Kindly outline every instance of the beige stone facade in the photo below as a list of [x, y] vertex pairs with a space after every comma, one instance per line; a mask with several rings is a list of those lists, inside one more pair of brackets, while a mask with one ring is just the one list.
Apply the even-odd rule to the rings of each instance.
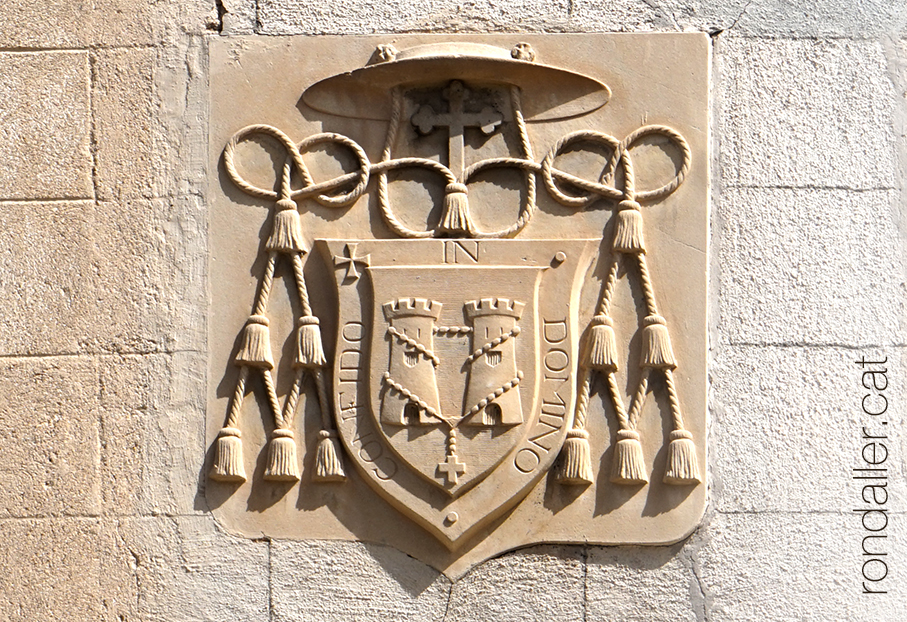
[[[0, 620], [649, 620], [899, 620], [907, 561], [904, 419], [905, 268], [904, 207], [907, 194], [907, 14], [899, 1], [822, 2], [801, 10], [779, 2], [587, 2], [383, 3], [226, 0], [218, 3], [114, 0], [90, 3], [15, 0], [0, 15], [0, 259], [0, 470], [4, 475], [0, 495]], [[215, 518], [206, 499], [210, 273], [209, 47], [214, 38], [247, 37], [279, 43], [284, 36], [427, 32], [604, 32], [696, 31], [710, 34], [712, 143], [708, 305], [708, 508], [694, 535], [670, 546], [539, 545], [497, 556], [454, 583], [429, 566], [383, 544], [238, 536]], [[862, 456], [859, 357], [887, 358], [890, 402], [890, 482], [887, 595], [861, 596], [860, 489], [850, 475]]]

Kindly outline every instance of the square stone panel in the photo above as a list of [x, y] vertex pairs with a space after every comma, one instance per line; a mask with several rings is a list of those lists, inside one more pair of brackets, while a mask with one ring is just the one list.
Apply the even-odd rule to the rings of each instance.
[[0, 517], [79, 516], [96, 515], [100, 510], [98, 428], [98, 376], [96, 362], [86, 357], [53, 357], [43, 358], [3, 359], [0, 363], [0, 460], [0, 472], [4, 473], [5, 484], [0, 489]]
[[[253, 537], [346, 539], [389, 544], [453, 577], [501, 551], [537, 543], [667, 544], [691, 534], [705, 509], [705, 310], [708, 195], [708, 36], [660, 35], [323, 37], [215, 40], [211, 48], [209, 382], [207, 500], [227, 529]], [[337, 178], [316, 197], [302, 187]], [[608, 162], [629, 145], [615, 178]], [[279, 191], [294, 196], [274, 215]], [[615, 454], [628, 456], [615, 478]], [[635, 394], [647, 396], [631, 409]]]
[[90, 151], [89, 70], [88, 53], [76, 52], [0, 52], [0, 98], [3, 102], [0, 121], [0, 199], [71, 198], [93, 197], [92, 177], [92, 156]]
[[63, 619], [82, 622], [110, 619], [98, 591], [101, 576], [100, 569], [103, 558], [110, 553], [109, 538], [96, 519], [74, 518], [0, 520], [0, 538], [14, 545], [0, 547], [0, 568], [5, 569], [0, 575], [0, 614], [4, 621], [15, 622]]

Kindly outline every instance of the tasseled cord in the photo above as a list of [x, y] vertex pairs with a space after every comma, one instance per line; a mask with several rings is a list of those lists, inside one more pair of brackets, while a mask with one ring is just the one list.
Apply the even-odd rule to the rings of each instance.
[[642, 338], [643, 343], [641, 367], [659, 369], [672, 369], [676, 367], [676, 362], [673, 352], [665, 318], [659, 315], [649, 315], [644, 320]]
[[296, 204], [293, 200], [285, 198], [277, 201], [272, 230], [266, 244], [267, 251], [288, 252], [307, 252], [302, 236], [299, 216]]
[[324, 482], [340, 482], [345, 480], [346, 478], [342, 463], [339, 457], [339, 451], [338, 440], [336, 436], [336, 432], [325, 430], [319, 431], [319, 443], [317, 449], [314, 479]]
[[238, 428], [230, 427], [223, 427], [218, 434], [215, 452], [215, 460], [210, 477], [219, 481], [240, 483], [245, 482], [247, 478], [244, 468], [242, 448], [241, 433]]
[[312, 369], [324, 367], [326, 363], [318, 318], [314, 316], [303, 316], [298, 319], [297, 348], [295, 366]]
[[612, 319], [602, 313], [593, 317], [588, 335], [584, 365], [585, 370], [578, 400], [574, 428], [568, 431], [560, 458], [560, 466], [557, 479], [561, 484], [580, 485], [590, 485], [594, 480], [591, 462], [591, 452], [589, 442], [589, 434], [585, 429], [585, 419], [591, 385], [591, 377], [593, 372], [611, 373], [617, 370], [617, 351]]
[[588, 368], [603, 372], [612, 372], [618, 370], [617, 359], [617, 350], [612, 318], [600, 313], [592, 318], [589, 338], [587, 343], [586, 364]]
[[[295, 367], [314, 370], [315, 379], [319, 394], [322, 409], [328, 408], [326, 393], [323, 388], [323, 380], [320, 369], [326, 365], [318, 317], [304, 316], [298, 319], [297, 352]], [[324, 429], [319, 432], [319, 441], [316, 454], [314, 480], [324, 482], [337, 482], [344, 481], [346, 477], [339, 455], [340, 450], [336, 432]]]
[[300, 473], [297, 456], [297, 450], [293, 432], [288, 429], [275, 429], [272, 433], [269, 445], [268, 466], [264, 475], [264, 479], [272, 481], [294, 482], [300, 480]]
[[438, 228], [438, 232], [457, 236], [473, 236], [474, 228], [470, 219], [466, 185], [459, 183], [451, 183], [446, 186], [444, 202], [442, 210], [442, 217]]
[[267, 369], [272, 369], [274, 365], [269, 336], [269, 321], [264, 315], [252, 315], [248, 319], [242, 333], [240, 346], [235, 359], [235, 364]]
[[614, 235], [613, 250], [622, 253], [646, 253], [643, 232], [643, 222], [639, 203], [632, 200], [624, 200], [619, 203]]
[[584, 429], [574, 429], [569, 430], [560, 456], [561, 462], [558, 480], [561, 484], [580, 485], [587, 485], [592, 483], [594, 479], [591, 463], [591, 453], [589, 443], [589, 433]]
[[560, 462], [556, 475], [557, 482], [568, 485], [588, 485], [594, 482], [594, 477], [591, 461], [591, 452], [589, 442], [589, 434], [585, 429], [585, 421], [591, 387], [592, 371], [587, 369], [583, 373], [583, 377], [577, 401], [576, 412], [572, 428], [567, 432], [566, 439], [559, 455]]
[[667, 458], [667, 467], [663, 480], [665, 484], [682, 485], [700, 484], [701, 479], [696, 456], [696, 449], [690, 432], [686, 430], [676, 430], [671, 432]]
[[643, 456], [643, 451], [638, 432], [634, 430], [628, 430], [622, 429], [617, 432], [617, 441], [614, 452], [614, 459], [611, 479], [613, 483], [626, 485], [643, 484], [648, 482]]

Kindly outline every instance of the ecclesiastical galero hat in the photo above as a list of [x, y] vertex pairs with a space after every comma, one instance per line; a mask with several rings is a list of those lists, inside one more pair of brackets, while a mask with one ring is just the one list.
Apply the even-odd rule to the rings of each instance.
[[549, 121], [577, 116], [591, 112], [606, 104], [610, 96], [610, 89], [599, 80], [570, 70], [534, 62], [534, 54], [528, 44], [518, 44], [511, 50], [490, 45], [464, 42], [447, 42], [416, 46], [399, 52], [390, 46], [380, 46], [371, 63], [361, 68], [324, 79], [309, 87], [302, 96], [302, 101], [309, 107], [318, 111], [349, 118], [387, 120], [391, 115], [391, 90], [396, 87], [412, 88], [440, 85], [459, 79], [469, 85], [490, 86], [515, 86], [520, 88], [522, 109], [526, 121]]

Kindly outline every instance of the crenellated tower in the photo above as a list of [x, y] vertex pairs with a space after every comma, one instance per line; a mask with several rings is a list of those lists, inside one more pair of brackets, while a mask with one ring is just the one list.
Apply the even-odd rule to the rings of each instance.
[[464, 409], [465, 420], [463, 425], [472, 426], [515, 425], [524, 422], [518, 386], [522, 378], [522, 372], [517, 369], [515, 342], [521, 330], [517, 323], [521, 316], [526, 303], [504, 298], [484, 298], [466, 303], [464, 310], [467, 318], [473, 327], [473, 352], [468, 358], [469, 372]]
[[399, 298], [383, 305], [383, 311], [388, 324], [387, 334], [390, 341], [390, 355], [388, 371], [383, 375], [385, 390], [382, 399], [380, 416], [381, 422], [398, 425], [426, 425], [438, 423], [441, 410], [436, 371], [439, 361], [433, 350], [433, 336], [435, 324], [441, 315], [442, 303], [422, 298]]

